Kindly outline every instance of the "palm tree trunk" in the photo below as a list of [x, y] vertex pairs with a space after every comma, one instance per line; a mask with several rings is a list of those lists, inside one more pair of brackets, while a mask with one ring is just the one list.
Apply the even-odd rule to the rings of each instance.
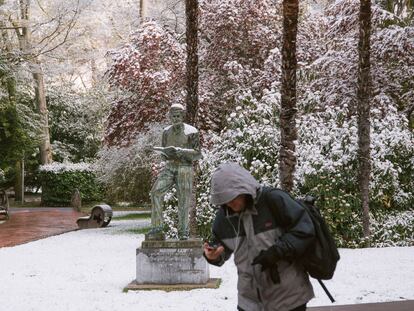
[[198, 107], [198, 77], [199, 79], [198, 70], [198, 0], [186, 0], [185, 4], [186, 6], [186, 29], [187, 49], [186, 72], [186, 85], [187, 95], [186, 99], [187, 111], [187, 123], [195, 125]]
[[283, 32], [282, 55], [282, 72], [281, 95], [280, 127], [281, 133], [281, 142], [279, 158], [279, 169], [280, 181], [282, 189], [290, 192], [293, 188], [293, 179], [296, 162], [295, 147], [295, 141], [297, 137], [296, 120], [295, 120], [297, 108], [296, 107], [296, 69], [297, 65], [296, 52], [296, 42], [299, 4], [298, 0], [283, 0]]
[[370, 151], [370, 109], [371, 87], [370, 60], [370, 44], [371, 22], [371, 0], [360, 0], [359, 33], [359, 41], [358, 48], [359, 58], [358, 79], [357, 100], [358, 122], [358, 148], [359, 170], [359, 175], [360, 193], [362, 205], [363, 232], [365, 238], [370, 235], [369, 223], [370, 225], [369, 210], [369, 189], [371, 168]]
[[[185, 0], [186, 22], [186, 41], [187, 45], [186, 47], [187, 51], [186, 68], [186, 119], [189, 124], [196, 126], [197, 121], [198, 101], [198, 81], [199, 77], [198, 72], [198, 0]], [[196, 183], [198, 179], [198, 168], [197, 164], [193, 164], [193, 170], [194, 174], [192, 192], [192, 201], [189, 218], [190, 236], [195, 237], [197, 236], [196, 210]]]

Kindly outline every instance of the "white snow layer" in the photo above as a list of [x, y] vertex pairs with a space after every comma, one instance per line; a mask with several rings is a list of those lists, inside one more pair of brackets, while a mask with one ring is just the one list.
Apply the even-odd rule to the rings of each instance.
[[[127, 311], [178, 310], [182, 311], [235, 310], [237, 303], [237, 273], [232, 258], [221, 269], [210, 265], [210, 276], [222, 278], [222, 285], [217, 289], [200, 289], [188, 291], [165, 292], [161, 291], [136, 291], [123, 292], [123, 288], [135, 278], [136, 251], [143, 239], [143, 235], [127, 233], [126, 229], [140, 227], [148, 225], [148, 220], [114, 220], [108, 228], [76, 231], [13, 247], [0, 248], [0, 311], [80, 311], [119, 311]], [[333, 279], [325, 283], [339, 304], [349, 304], [414, 299], [414, 247], [402, 248], [358, 249], [340, 249], [341, 259]], [[318, 283], [313, 281], [316, 297], [309, 304], [310, 306], [327, 305], [331, 304]]]

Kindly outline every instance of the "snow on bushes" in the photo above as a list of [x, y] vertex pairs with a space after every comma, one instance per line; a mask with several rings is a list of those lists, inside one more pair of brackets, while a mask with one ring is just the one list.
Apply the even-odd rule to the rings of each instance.
[[226, 116], [236, 107], [237, 97], [246, 92], [251, 92], [255, 98], [261, 98], [266, 90], [270, 89], [272, 84], [280, 74], [280, 54], [277, 48], [280, 44], [282, 31], [281, 1], [259, 0], [232, 0], [228, 1], [214, 0], [205, 0], [200, 2], [200, 122], [201, 129], [212, 129], [219, 132], [226, 124]]
[[410, 246], [414, 245], [414, 211], [406, 211], [399, 213], [391, 213], [387, 215], [382, 215], [379, 219], [374, 221], [371, 226], [373, 246], [377, 247], [400, 246]]
[[[295, 196], [303, 196], [310, 193], [318, 197], [317, 203], [335, 234], [340, 246], [356, 246], [361, 243], [362, 227], [360, 219], [360, 206], [356, 166], [357, 162], [357, 118], [343, 119], [344, 113], [341, 109], [328, 107], [324, 112], [302, 115], [298, 122], [299, 134], [300, 139], [297, 144], [298, 165], [295, 177], [296, 181]], [[209, 184], [212, 171], [222, 162], [233, 161], [242, 165], [252, 173], [261, 183], [278, 186], [278, 167], [279, 133], [277, 122], [278, 101], [258, 101], [250, 97], [239, 100], [244, 108], [238, 107], [229, 117], [229, 127], [211, 139], [212, 148], [204, 151], [204, 157], [200, 164], [201, 174], [198, 184], [197, 215], [198, 224], [201, 232], [206, 232], [214, 215], [214, 209], [209, 204]], [[373, 165], [371, 191], [371, 201], [374, 218], [377, 211], [386, 207], [394, 209], [409, 208], [414, 204], [414, 190], [412, 177], [414, 170], [413, 160], [414, 156], [414, 135], [408, 128], [408, 122], [394, 107], [388, 107], [387, 113], [383, 116], [383, 110], [376, 109], [372, 110], [372, 153]]]
[[129, 146], [121, 147], [114, 146], [110, 147], [106, 146], [101, 149], [98, 154], [98, 158], [95, 164], [96, 173], [100, 182], [105, 186], [107, 199], [112, 202], [121, 201], [126, 201], [138, 203], [145, 203], [149, 202], [149, 195], [152, 179], [153, 164], [159, 161], [157, 156], [152, 150], [152, 146], [159, 146], [161, 143], [162, 124], [154, 124], [149, 126], [147, 132], [136, 137]]
[[46, 206], [69, 206], [71, 201], [71, 197], [75, 189], [80, 190], [82, 201], [85, 202], [97, 201], [102, 199], [102, 189], [97, 181], [93, 167], [87, 163], [61, 163], [55, 162], [47, 165], [40, 166], [39, 171], [39, 177], [42, 187], [42, 204]]
[[[218, 164], [224, 161], [235, 161], [247, 168], [260, 182], [278, 186], [279, 129], [278, 124], [280, 73], [280, 43], [281, 31], [279, 2], [265, 1], [227, 1], [205, 0], [200, 2], [200, 128], [215, 130], [205, 134], [204, 157], [199, 164], [200, 174], [197, 183], [197, 222], [200, 234], [207, 237], [215, 211], [209, 204], [209, 184], [211, 173]], [[298, 164], [295, 177], [297, 197], [311, 192], [318, 197], [318, 202], [341, 246], [362, 246], [357, 174], [357, 147], [356, 94], [358, 27], [359, 2], [355, 0], [337, 1], [320, 14], [302, 15], [298, 35], [298, 119], [299, 139], [297, 143]], [[373, 88], [372, 111], [372, 173], [371, 196], [373, 219], [377, 219], [383, 209], [408, 209], [414, 205], [414, 144], [413, 134], [402, 111], [413, 101], [413, 56], [412, 26], [403, 25], [398, 17], [373, 4], [372, 65]], [[109, 134], [121, 140], [128, 136], [123, 131], [138, 126], [134, 114], [143, 120], [149, 115], [140, 113], [131, 102], [114, 107], [115, 122], [109, 125]], [[114, 83], [131, 93], [140, 94], [128, 87], [129, 80], [140, 86], [141, 78], [134, 75], [133, 63], [129, 63], [128, 54], [143, 53], [139, 47], [119, 52], [120, 63], [116, 58], [114, 64], [129, 64], [124, 69], [122, 78]], [[174, 237], [174, 195], [171, 191], [166, 204], [165, 221]], [[176, 88], [165, 93], [166, 88], [160, 88], [158, 96], [168, 95], [169, 100], [180, 93], [182, 85], [178, 83], [171, 86]], [[155, 101], [139, 101], [145, 109], [151, 109], [160, 103]], [[142, 94], [158, 91], [150, 83]], [[120, 131], [116, 128], [127, 119], [126, 127]], [[153, 46], [151, 40], [139, 44]], [[180, 68], [175, 75], [182, 77]], [[163, 69], [153, 67], [158, 73]], [[159, 117], [159, 110], [152, 110]], [[174, 99], [181, 100], [181, 94]]]

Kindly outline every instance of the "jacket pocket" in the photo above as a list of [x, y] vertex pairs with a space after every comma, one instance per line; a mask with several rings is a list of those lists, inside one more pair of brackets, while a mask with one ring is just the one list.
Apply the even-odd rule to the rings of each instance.
[[256, 302], [260, 301], [259, 300], [257, 296], [257, 290], [254, 284], [253, 278], [252, 276], [247, 274], [242, 273], [238, 275], [238, 283], [237, 287], [239, 295], [247, 299], [252, 300]]

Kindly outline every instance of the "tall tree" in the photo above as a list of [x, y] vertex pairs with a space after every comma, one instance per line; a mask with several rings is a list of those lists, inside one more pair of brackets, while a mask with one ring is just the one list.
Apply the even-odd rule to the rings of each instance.
[[186, 68], [186, 89], [187, 93], [186, 97], [187, 113], [187, 122], [194, 125], [195, 125], [198, 106], [198, 82], [199, 78], [198, 69], [198, 0], [186, 0], [185, 4], [186, 14], [186, 40], [187, 44], [186, 47], [187, 51]]
[[299, 4], [299, 0], [283, 0], [283, 23], [282, 56], [282, 72], [281, 95], [280, 123], [281, 137], [279, 160], [279, 171], [281, 186], [285, 191], [291, 191], [293, 187], [293, 176], [297, 160], [295, 154], [295, 140], [297, 139], [296, 118], [296, 69], [297, 65], [296, 50], [296, 44]]
[[358, 116], [358, 146], [359, 168], [359, 175], [360, 193], [362, 205], [363, 225], [363, 233], [366, 238], [370, 235], [369, 222], [370, 224], [369, 213], [369, 189], [371, 168], [370, 151], [370, 110], [371, 88], [372, 87], [370, 69], [370, 47], [371, 25], [371, 0], [360, 0], [359, 29], [359, 35], [358, 52], [359, 56], [358, 71], [357, 106]]
[[15, 13], [14, 10], [6, 10], [5, 16], [8, 15], [7, 22], [12, 25], [6, 29], [14, 29], [17, 36], [20, 52], [20, 59], [24, 60], [33, 77], [35, 96], [37, 107], [42, 119], [41, 129], [40, 158], [42, 164], [46, 164], [52, 162], [52, 156], [48, 120], [48, 112], [46, 103], [45, 82], [45, 77], [42, 64], [44, 60], [43, 55], [48, 55], [50, 56], [68, 41], [69, 34], [74, 27], [80, 12], [80, 0], [66, 1], [69, 3], [55, 1], [45, 2], [37, 1], [35, 7], [32, 1], [28, 0], [18, 0]]
[[[198, 82], [199, 78], [198, 67], [198, 0], [185, 0], [186, 22], [186, 50], [187, 52], [186, 65], [186, 118], [188, 123], [196, 126], [198, 106]], [[191, 208], [190, 213], [190, 234], [195, 237], [196, 234], [196, 182], [198, 174], [198, 169], [197, 165], [194, 165], [195, 178], [194, 179]]]
[[19, 42], [19, 45], [26, 58], [29, 63], [30, 69], [32, 73], [35, 84], [35, 96], [38, 109], [42, 118], [42, 138], [40, 146], [40, 160], [42, 164], [47, 164], [52, 162], [52, 154], [48, 122], [48, 114], [46, 102], [46, 97], [44, 79], [44, 75], [41, 63], [37, 55], [33, 52], [31, 44], [31, 30], [29, 26], [30, 18], [30, 0], [19, 0], [20, 10], [20, 20], [13, 22]]
[[[13, 74], [0, 72], [0, 77], [5, 74], [6, 78], [5, 81], [8, 95], [9, 103], [9, 109], [7, 112], [8, 116], [14, 115], [17, 116], [16, 109], [16, 80]], [[5, 54], [6, 58], [11, 56], [12, 50], [11, 42], [9, 38], [6, 25], [4, 21], [0, 19], [1, 39], [2, 47], [1, 51]], [[15, 201], [22, 201], [21, 191], [20, 190], [22, 187], [21, 161], [20, 157], [16, 160], [15, 167], [16, 172], [15, 189]], [[11, 125], [10, 123], [18, 122], [17, 117], [14, 117], [12, 122], [7, 122]], [[2, 5], [4, 1], [0, 1], [0, 5]], [[16, 130], [17, 126], [13, 129]]]

